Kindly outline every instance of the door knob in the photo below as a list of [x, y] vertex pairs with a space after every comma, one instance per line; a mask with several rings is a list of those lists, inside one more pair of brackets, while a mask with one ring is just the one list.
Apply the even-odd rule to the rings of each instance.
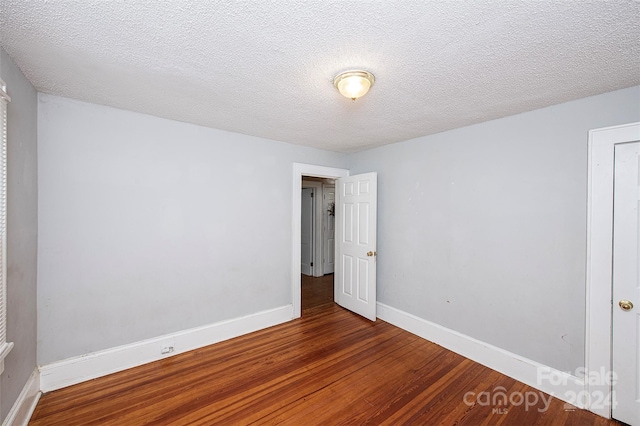
[[632, 308], [633, 310], [633, 304], [632, 302], [628, 300], [623, 299], [619, 301], [619, 305], [621, 309], [625, 311], [630, 311]]
[[374, 256], [378, 253], [372, 251], [368, 251], [370, 252], [367, 252], [367, 256], [372, 257], [370, 256]]

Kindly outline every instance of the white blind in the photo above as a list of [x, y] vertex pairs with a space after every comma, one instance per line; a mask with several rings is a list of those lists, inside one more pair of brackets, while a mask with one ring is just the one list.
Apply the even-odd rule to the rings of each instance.
[[7, 104], [10, 100], [7, 92], [5, 83], [0, 78], [0, 186], [0, 292], [0, 374], [4, 368], [4, 359], [13, 345], [7, 342], [6, 325], [6, 316], [7, 262], [6, 258], [7, 230]]

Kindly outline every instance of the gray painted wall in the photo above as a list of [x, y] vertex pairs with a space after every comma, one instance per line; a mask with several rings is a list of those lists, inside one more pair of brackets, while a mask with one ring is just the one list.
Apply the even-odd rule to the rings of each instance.
[[43, 364], [169, 333], [291, 304], [291, 198], [292, 162], [298, 162], [346, 168], [346, 155], [226, 132], [39, 93], [39, 214], [38, 363]]
[[639, 86], [346, 156], [168, 120], [43, 94], [39, 95], [39, 225], [38, 362], [42, 364], [267, 309], [290, 304], [291, 162], [300, 162], [352, 169], [352, 173], [379, 172], [378, 301], [561, 370], [573, 371], [584, 363], [587, 130], [640, 120], [640, 90]]
[[14, 343], [14, 347], [5, 360], [5, 370], [0, 380], [0, 392], [2, 396], [0, 418], [5, 418], [36, 366], [36, 318], [36, 278], [37, 230], [37, 96], [35, 90], [9, 56], [0, 47], [0, 76], [7, 84], [7, 90], [12, 99], [8, 106], [8, 187], [7, 280], [7, 338]]
[[378, 301], [560, 370], [573, 372], [584, 363], [587, 161], [587, 143], [589, 129], [640, 121], [640, 87], [634, 87], [383, 147], [351, 155], [351, 173], [377, 171], [379, 180], [378, 217]]

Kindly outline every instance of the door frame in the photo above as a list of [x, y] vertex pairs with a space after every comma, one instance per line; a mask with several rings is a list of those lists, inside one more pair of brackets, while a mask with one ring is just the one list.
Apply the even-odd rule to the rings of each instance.
[[[613, 182], [615, 145], [640, 140], [640, 123], [632, 123], [624, 125], [589, 130], [588, 155], [587, 233], [586, 289], [585, 357], [586, 378], [600, 378], [600, 380], [585, 380], [585, 392], [587, 396], [599, 395], [611, 395], [611, 383], [602, 378], [602, 372], [609, 373], [612, 367], [612, 310], [613, 202], [614, 191]], [[603, 417], [612, 418], [611, 405], [590, 406], [592, 401], [587, 398], [587, 409]]]
[[292, 310], [292, 318], [299, 318], [301, 315], [301, 250], [300, 244], [301, 240], [301, 201], [302, 177], [306, 176], [335, 179], [349, 176], [349, 170], [345, 169], [329, 167], [300, 163], [293, 163], [292, 196], [292, 251], [291, 274]]

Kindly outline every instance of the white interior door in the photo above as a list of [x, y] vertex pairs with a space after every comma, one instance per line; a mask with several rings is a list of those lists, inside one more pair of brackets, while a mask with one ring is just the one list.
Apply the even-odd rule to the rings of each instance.
[[313, 188], [302, 188], [301, 211], [301, 273], [307, 275], [313, 275], [314, 243], [313, 239], [314, 221]]
[[639, 227], [640, 215], [639, 205], [640, 197], [640, 142], [615, 145], [614, 190], [613, 268], [613, 337], [612, 341], [613, 369], [617, 377], [613, 387], [613, 398], [612, 417], [631, 425], [640, 425], [640, 281], [639, 273], [640, 257], [640, 231]]
[[336, 303], [373, 321], [376, 321], [376, 247], [377, 195], [377, 176], [375, 172], [341, 178], [336, 181], [336, 254], [334, 286], [334, 295]]
[[323, 273], [326, 275], [334, 272], [335, 266], [335, 185], [329, 185], [325, 184], [323, 187], [323, 266]]

